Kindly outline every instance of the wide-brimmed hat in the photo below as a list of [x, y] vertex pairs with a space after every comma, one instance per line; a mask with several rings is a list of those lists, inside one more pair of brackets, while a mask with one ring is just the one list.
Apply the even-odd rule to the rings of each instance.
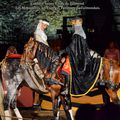
[[74, 25], [80, 25], [83, 21], [82, 17], [75, 17], [71, 20], [71, 24]]

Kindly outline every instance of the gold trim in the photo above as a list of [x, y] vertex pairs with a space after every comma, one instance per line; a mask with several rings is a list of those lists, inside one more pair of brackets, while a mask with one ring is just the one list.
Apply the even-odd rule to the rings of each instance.
[[70, 95], [73, 97], [78, 97], [83, 96], [90, 92], [92, 90], [90, 89], [94, 89], [93, 88], [96, 83], [98, 79], [101, 68], [102, 68], [103, 58], [101, 56], [100, 65], [100, 66], [96, 77], [94, 82], [87, 92], [83, 94], [79, 94], [77, 95], [71, 94], [71, 90], [72, 78], [72, 72], [71, 70], [70, 81]]

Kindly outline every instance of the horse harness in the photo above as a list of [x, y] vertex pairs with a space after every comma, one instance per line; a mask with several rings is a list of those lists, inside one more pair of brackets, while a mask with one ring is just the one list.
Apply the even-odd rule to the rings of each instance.
[[[98, 83], [102, 86], [107, 86], [107, 88], [109, 88], [113, 90], [118, 90], [120, 88], [120, 84], [117, 84], [117, 83], [113, 81], [113, 76], [115, 72], [115, 67], [114, 66], [115, 62], [114, 64], [113, 60], [108, 60], [109, 64], [109, 70], [108, 75], [109, 73], [109, 78], [106, 79], [104, 76], [105, 76], [105, 72], [104, 74], [105, 70], [104, 58], [103, 61], [102, 68], [100, 72], [100, 77], [98, 81]], [[118, 79], [119, 79], [119, 78], [118, 77]]]
[[[40, 46], [41, 47], [38, 42], [33, 39], [35, 38], [30, 38], [28, 42], [24, 47], [24, 52], [21, 58], [21, 60], [20, 64], [23, 68], [27, 70], [28, 70], [29, 68], [30, 72], [34, 72], [36, 76], [37, 75], [39, 78], [39, 79], [43, 81], [44, 87], [46, 83], [47, 84], [51, 85], [54, 84], [64, 85], [64, 84], [57, 80], [52, 79], [52, 75], [48, 78], [45, 77], [45, 73], [43, 72], [46, 71], [42, 69], [37, 59], [38, 58], [35, 58], [37, 50], [41, 50]], [[55, 64], [53, 64], [51, 73], [53, 74], [56, 70], [56, 67], [57, 69], [59, 63], [57, 62], [59, 62], [58, 59], [60, 58], [56, 58], [51, 61]], [[43, 52], [45, 52], [44, 49]], [[46, 80], [43, 80], [44, 79]]]

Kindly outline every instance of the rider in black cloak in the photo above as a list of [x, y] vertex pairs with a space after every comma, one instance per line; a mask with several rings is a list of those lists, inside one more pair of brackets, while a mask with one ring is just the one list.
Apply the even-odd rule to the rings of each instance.
[[91, 50], [89, 48], [86, 41], [86, 36], [82, 27], [83, 19], [81, 18], [76, 18], [72, 20], [72, 24], [75, 31], [72, 37], [72, 41], [68, 47], [65, 50], [69, 56], [70, 60], [71, 67], [72, 73], [71, 72], [72, 76], [70, 83], [70, 92], [72, 96], [81, 96], [86, 94], [92, 89], [96, 82], [98, 78], [98, 75], [100, 71], [102, 59], [101, 58], [98, 54]]

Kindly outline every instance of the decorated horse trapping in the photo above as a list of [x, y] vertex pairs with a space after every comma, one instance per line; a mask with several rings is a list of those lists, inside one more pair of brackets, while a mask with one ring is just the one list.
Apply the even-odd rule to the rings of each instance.
[[[28, 81], [28, 83], [30, 86], [34, 88], [36, 86], [36, 90], [39, 91], [44, 92], [42, 93], [47, 93], [48, 91], [46, 89], [45, 84], [43, 80], [44, 75], [40, 67], [39, 67], [37, 59], [33, 60], [35, 58], [36, 50], [37, 52], [38, 43], [31, 37], [27, 43], [26, 45], [25, 43], [24, 50], [24, 51], [21, 57], [20, 64], [20, 65], [23, 69], [25, 76], [30, 76], [31, 80], [32, 80], [33, 84], [33, 85], [31, 83], [30, 85]], [[27, 79], [26, 79], [26, 80], [30, 81]], [[35, 84], [35, 86], [32, 86], [34, 85]]]
[[107, 93], [110, 97], [113, 103], [118, 104], [120, 104], [120, 98], [118, 92], [120, 88], [120, 68], [119, 64], [114, 60], [110, 60], [105, 58], [104, 57], [103, 62], [102, 68], [100, 73], [100, 77], [98, 81], [99, 84], [105, 87], [105, 89]]
[[119, 84], [120, 86], [120, 67], [118, 63], [114, 60], [110, 60], [105, 58], [104, 57], [103, 62], [100, 78], [100, 82], [102, 82], [106, 83], [107, 87], [113, 89], [113, 90], [118, 89], [120, 88]]
[[[91, 80], [91, 84], [92, 83], [87, 92], [83, 94], [79, 94], [75, 95], [71, 94], [72, 86], [73, 88], [72, 83], [75, 82], [72, 78], [72, 70], [73, 70], [70, 64], [70, 61], [68, 56], [67, 59], [65, 63], [64, 62], [65, 66], [65, 68], [63, 64], [62, 72], [65, 76], [66, 74], [70, 76], [70, 92], [69, 90], [70, 95], [74, 97], [78, 97], [86, 95], [93, 89], [91, 88], [98, 87], [98, 83], [101, 87], [102, 85], [105, 89], [104, 93], [106, 91], [114, 103], [119, 104], [120, 98], [119, 100], [119, 95], [117, 91], [119, 91], [120, 85], [120, 67], [118, 63], [115, 62], [117, 61], [111, 61], [111, 60], [100, 57], [98, 57], [99, 60], [100, 60], [98, 72], [96, 72], [96, 77], [93, 81], [93, 83]], [[76, 89], [82, 85], [84, 86], [84, 84], [77, 84], [75, 87]], [[95, 53], [96, 55], [90, 54], [93, 55], [94, 59], [98, 60], [97, 59], [97, 56], [98, 56], [97, 53]]]
[[[10, 107], [14, 109], [13, 110], [18, 118], [19, 119], [23, 119], [16, 105], [16, 101], [17, 91], [22, 83], [25, 83], [22, 81], [25, 81], [30, 88], [38, 92], [39, 93], [45, 93], [50, 92], [53, 105], [53, 118], [56, 119], [56, 117], [59, 117], [57, 113], [59, 109], [58, 101], [59, 98], [58, 98], [61, 94], [63, 87], [62, 79], [57, 73], [56, 69], [59, 65], [59, 62], [61, 66], [61, 62], [59, 61], [59, 57], [57, 57], [57, 53], [43, 44], [35, 41], [31, 37], [30, 39], [26, 45], [25, 44], [24, 53], [19, 57], [12, 57], [16, 55], [7, 55], [9, 54], [6, 55], [11, 57], [5, 57], [4, 62], [5, 63], [1, 65], [2, 76], [2, 80], [3, 80], [7, 83], [6, 86], [7, 94], [5, 95], [3, 104], [4, 104], [5, 115], [5, 119], [8, 120], [8, 119], [11, 120], [12, 116], [11, 118], [9, 110]], [[62, 95], [61, 98], [63, 97], [68, 98], [68, 101], [65, 101], [65, 99], [62, 99], [64, 104], [64, 107], [68, 106], [66, 110], [66, 115], [67, 113], [68, 119], [73, 119], [70, 111], [71, 111], [71, 104], [70, 100], [69, 95], [66, 96]], [[45, 81], [49, 80], [51, 81], [51, 80], [52, 78], [52, 84], [48, 84], [50, 83]], [[9, 119], [8, 117], [9, 115]]]
[[[25, 81], [30, 88], [39, 93], [44, 93], [49, 92], [51, 95], [53, 111], [53, 118], [58, 120], [59, 116], [58, 117], [59, 110], [59, 101], [61, 100], [66, 113], [68, 119], [73, 120], [73, 117], [71, 111], [71, 102], [70, 95], [77, 97], [85, 95], [94, 87], [97, 82], [102, 69], [102, 67], [105, 63], [104, 64], [104, 59], [96, 53], [90, 54], [89, 50], [87, 50], [88, 54], [87, 58], [85, 58], [85, 54], [84, 52], [85, 51], [81, 51], [84, 55], [82, 55], [80, 59], [80, 55], [76, 53], [80, 51], [76, 51], [73, 51], [77, 49], [71, 45], [72, 52], [67, 49], [65, 50], [71, 52], [65, 56], [65, 61], [61, 62], [63, 57], [62, 57], [49, 47], [41, 43], [36, 42], [33, 38], [30, 38], [30, 39], [24, 48], [24, 52], [23, 52], [22, 56], [17, 55], [19, 57], [5, 57], [4, 61], [1, 67], [2, 75], [2, 79], [6, 81], [7, 90], [7, 94], [4, 98], [4, 104], [5, 114], [6, 116], [10, 116], [9, 110], [10, 106], [12, 107], [16, 114], [18, 118], [23, 119], [21, 115], [18, 111], [16, 104], [16, 100], [17, 90], [18, 90], [20, 85]], [[107, 91], [109, 95], [112, 99], [113, 101], [118, 102], [119, 100], [116, 91], [108, 87]], [[62, 69], [59, 72], [58, 68]], [[84, 48], [83, 45], [80, 46], [84, 49]], [[112, 75], [110, 70], [110, 76]], [[9, 55], [7, 54], [7, 56], [11, 56]]]

